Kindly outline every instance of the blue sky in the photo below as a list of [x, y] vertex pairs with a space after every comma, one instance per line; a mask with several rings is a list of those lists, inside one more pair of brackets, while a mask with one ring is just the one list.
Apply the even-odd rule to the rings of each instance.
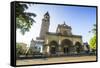
[[82, 35], [83, 39], [82, 37], [83, 42], [88, 42], [92, 36], [92, 34], [91, 33], [87, 33], [92, 29], [94, 23], [95, 25], [96, 23], [96, 8], [94, 7], [87, 7], [71, 6], [64, 6], [60, 5], [62, 6], [56, 5], [48, 5], [38, 4], [34, 4], [36, 5], [29, 6], [28, 10], [25, 11], [27, 12], [31, 12], [36, 14], [37, 16], [33, 19], [37, 22], [36, 23], [35, 22], [30, 30], [30, 32], [27, 32], [24, 36], [20, 34], [22, 33], [19, 32], [19, 30], [17, 30], [17, 42], [23, 42], [28, 44], [29, 45], [32, 38], [35, 40], [37, 36], [38, 38], [39, 36], [40, 31], [42, 20], [42, 19], [45, 13], [48, 11], [50, 15], [50, 24], [49, 31], [51, 32], [55, 32], [58, 25], [59, 24], [63, 24], [65, 20], [65, 22], [66, 24], [72, 27], [72, 33], [76, 35]]

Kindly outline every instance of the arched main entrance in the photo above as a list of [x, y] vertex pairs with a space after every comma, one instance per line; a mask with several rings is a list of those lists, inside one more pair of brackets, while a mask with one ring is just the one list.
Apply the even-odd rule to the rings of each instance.
[[63, 39], [61, 43], [62, 49], [64, 54], [69, 54], [71, 50], [72, 45], [73, 45], [72, 41], [68, 40], [69, 39], [64, 39], [64, 41]]
[[82, 51], [82, 47], [80, 42], [76, 42], [75, 44], [76, 52], [79, 53]]
[[51, 41], [49, 45], [50, 45], [50, 53], [52, 54], [56, 54], [58, 49], [58, 45], [56, 41]]

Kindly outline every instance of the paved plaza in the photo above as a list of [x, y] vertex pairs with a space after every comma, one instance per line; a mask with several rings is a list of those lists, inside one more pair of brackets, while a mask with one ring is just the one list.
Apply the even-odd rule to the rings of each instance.
[[39, 64], [44, 64], [53, 63], [57, 63], [70, 62], [75, 62], [88, 61], [96, 61], [96, 56], [82, 56], [78, 57], [58, 57], [50, 58], [42, 59], [44, 58], [40, 59], [29, 59], [17, 60], [16, 63], [18, 65], [26, 65]]

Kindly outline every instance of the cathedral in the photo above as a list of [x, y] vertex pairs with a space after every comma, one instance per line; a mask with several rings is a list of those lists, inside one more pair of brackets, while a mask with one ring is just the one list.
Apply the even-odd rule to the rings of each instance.
[[79, 54], [84, 50], [83, 45], [82, 36], [80, 35], [74, 35], [72, 34], [72, 30], [71, 26], [67, 25], [64, 21], [62, 24], [58, 24], [58, 26], [56, 30], [56, 32], [52, 33], [53, 32], [49, 32], [50, 20], [50, 16], [48, 12], [47, 11], [44, 15], [44, 17], [43, 17], [41, 26], [40, 35], [41, 36], [37, 37], [37, 40], [42, 40], [42, 53], [48, 55], [58, 55], [73, 54]]

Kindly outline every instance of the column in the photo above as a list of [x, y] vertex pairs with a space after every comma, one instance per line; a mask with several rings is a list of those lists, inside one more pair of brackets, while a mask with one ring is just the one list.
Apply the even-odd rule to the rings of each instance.
[[47, 52], [48, 54], [50, 49], [48, 45], [47, 47]]
[[63, 54], [61, 46], [61, 40], [59, 40], [58, 51], [58, 55], [62, 55]]

